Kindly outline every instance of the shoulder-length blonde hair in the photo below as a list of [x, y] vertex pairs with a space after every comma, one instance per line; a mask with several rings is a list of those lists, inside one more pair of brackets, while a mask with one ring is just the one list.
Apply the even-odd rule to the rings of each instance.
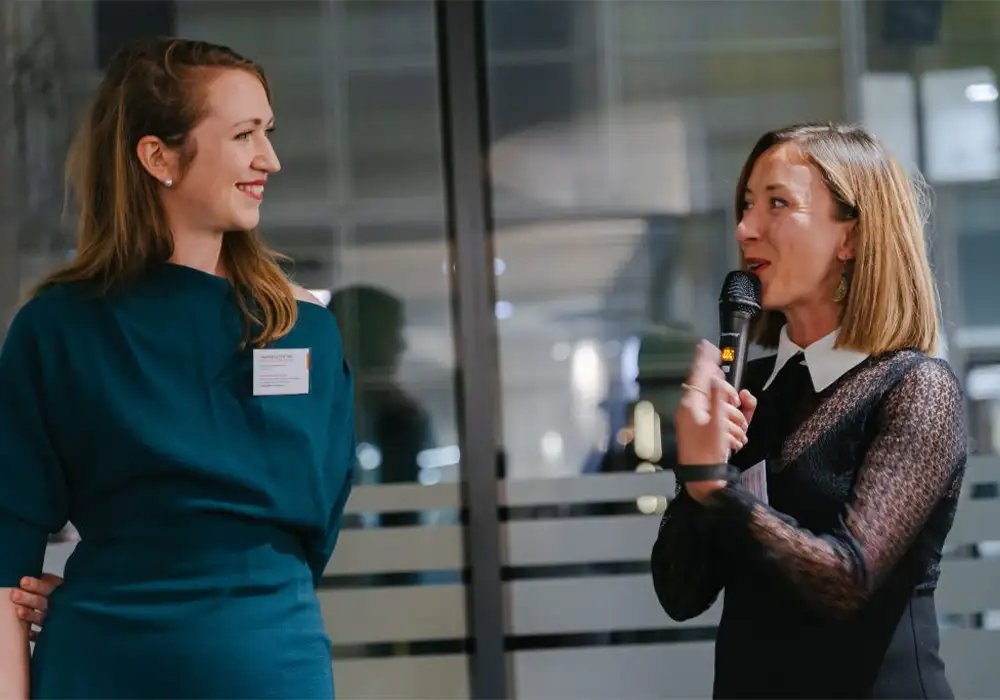
[[[926, 188], [920, 177], [911, 178], [870, 132], [859, 126], [828, 124], [800, 124], [765, 133], [756, 143], [743, 167], [735, 193], [735, 220], [741, 220], [748, 180], [758, 158], [774, 146], [793, 143], [806, 161], [818, 170], [837, 205], [836, 215], [840, 221], [856, 221], [855, 259], [852, 264], [848, 296], [842, 308], [837, 345], [873, 355], [911, 347], [928, 354], [936, 353], [939, 337], [939, 300], [928, 259], [924, 235]], [[767, 310], [754, 321], [754, 341], [766, 347], [775, 347], [785, 318], [779, 311]]]
[[[70, 150], [66, 172], [67, 185], [78, 206], [76, 258], [41, 282], [34, 292], [59, 284], [81, 282], [94, 283], [105, 291], [141, 276], [154, 263], [167, 261], [173, 253], [173, 240], [156, 182], [145, 170], [136, 155], [139, 139], [154, 134], [168, 146], [180, 150], [182, 168], [186, 168], [197, 155], [188, 135], [205, 115], [205, 87], [211, 71], [223, 69], [244, 70], [259, 78], [270, 98], [270, 88], [261, 67], [224, 46], [198, 41], [169, 38], [140, 40], [122, 48], [111, 61], [96, 96]], [[245, 340], [260, 346], [290, 333], [297, 317], [295, 294], [277, 261], [282, 258], [268, 249], [256, 229], [225, 233], [221, 258], [244, 317]]]

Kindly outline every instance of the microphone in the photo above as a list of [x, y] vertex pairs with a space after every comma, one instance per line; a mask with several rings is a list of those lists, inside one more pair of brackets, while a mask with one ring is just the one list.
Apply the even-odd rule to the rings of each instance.
[[742, 388], [743, 377], [746, 364], [749, 329], [751, 321], [761, 310], [760, 298], [761, 294], [760, 280], [754, 275], [742, 270], [728, 272], [722, 286], [719, 301], [720, 341], [719, 346], [722, 358], [722, 368], [727, 381], [738, 391]]

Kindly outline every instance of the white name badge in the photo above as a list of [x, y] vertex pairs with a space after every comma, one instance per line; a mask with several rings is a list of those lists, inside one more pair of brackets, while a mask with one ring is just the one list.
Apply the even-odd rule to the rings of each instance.
[[300, 395], [309, 393], [310, 379], [310, 349], [253, 349], [253, 395], [260, 396]]
[[740, 475], [740, 483], [743, 489], [749, 492], [765, 504], [768, 504], [766, 471], [766, 461], [763, 460], [754, 466], [744, 471]]

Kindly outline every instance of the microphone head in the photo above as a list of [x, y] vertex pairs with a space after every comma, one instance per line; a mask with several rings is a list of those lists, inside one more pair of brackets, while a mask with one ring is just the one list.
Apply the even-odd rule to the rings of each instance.
[[728, 273], [722, 286], [719, 301], [720, 306], [745, 313], [754, 316], [761, 311], [761, 284], [757, 276], [743, 270], [736, 270]]

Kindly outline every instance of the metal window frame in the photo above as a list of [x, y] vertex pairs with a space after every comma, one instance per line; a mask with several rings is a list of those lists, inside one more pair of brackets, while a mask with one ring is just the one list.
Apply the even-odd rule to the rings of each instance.
[[459, 416], [463, 504], [466, 510], [465, 551], [469, 571], [467, 597], [470, 640], [470, 697], [475, 699], [508, 697], [504, 637], [505, 619], [501, 570], [498, 486], [502, 436], [500, 432], [498, 342], [494, 309], [495, 293], [491, 192], [487, 162], [489, 135], [483, 6], [481, 0], [436, 0], [442, 142], [451, 265], [450, 277], [458, 368], [455, 381]]

